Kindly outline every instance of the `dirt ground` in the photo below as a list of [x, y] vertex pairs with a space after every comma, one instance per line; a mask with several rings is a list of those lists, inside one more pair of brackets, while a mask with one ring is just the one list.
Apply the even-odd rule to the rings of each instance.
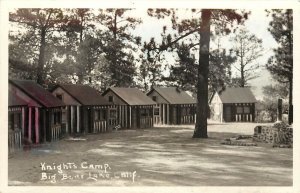
[[208, 127], [209, 139], [192, 139], [193, 126], [182, 126], [172, 127], [168, 126], [137, 130], [121, 130], [109, 133], [89, 135], [84, 136], [79, 140], [63, 140], [26, 151], [20, 151], [9, 157], [8, 164], [8, 173], [9, 185], [69, 185], [132, 186], [249, 186], [292, 186], [293, 152], [291, 148], [274, 148], [269, 144], [259, 143], [255, 146], [235, 146], [221, 145], [220, 142], [225, 138], [242, 134], [253, 135], [253, 128], [258, 124], [252, 123], [244, 123], [224, 124], [210, 123]]

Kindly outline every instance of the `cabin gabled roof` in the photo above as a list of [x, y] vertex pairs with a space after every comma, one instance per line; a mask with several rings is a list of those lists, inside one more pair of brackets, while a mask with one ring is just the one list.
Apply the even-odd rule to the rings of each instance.
[[47, 108], [65, 106], [65, 105], [62, 101], [58, 99], [49, 92], [46, 90], [41, 86], [35, 82], [30, 80], [9, 80], [9, 83], [15, 86], [34, 100], [38, 103]]
[[92, 105], [109, 105], [113, 103], [108, 102], [100, 93], [100, 92], [93, 88], [87, 85], [71, 84], [59, 84], [52, 90], [54, 90], [58, 87], [62, 88], [65, 91], [80, 103], [83, 105], [89, 106]]
[[157, 104], [153, 101], [147, 96], [143, 92], [136, 88], [131, 88], [115, 87], [111, 87], [103, 93], [104, 96], [107, 92], [111, 91], [121, 98], [123, 101], [129, 105], [153, 105]]
[[26, 101], [16, 95], [14, 92], [10, 91], [9, 90], [8, 97], [8, 106], [26, 106], [29, 104]]
[[193, 104], [197, 103], [196, 99], [189, 95], [184, 91], [181, 90], [175, 87], [154, 87], [146, 94], [148, 95], [155, 91], [160, 95], [168, 102], [171, 104]]
[[255, 97], [249, 87], [238, 87], [236, 88], [226, 88], [225, 90], [218, 93], [222, 103], [255, 103], [257, 102]]

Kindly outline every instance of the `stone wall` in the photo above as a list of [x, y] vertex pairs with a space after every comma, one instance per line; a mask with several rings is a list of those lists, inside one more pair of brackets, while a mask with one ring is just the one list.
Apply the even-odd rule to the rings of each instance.
[[285, 124], [286, 123], [280, 122], [282, 123], [277, 123], [272, 126], [258, 126], [254, 128], [254, 132], [253, 139], [255, 141], [259, 141], [268, 143], [279, 144], [285, 144], [292, 145], [293, 143], [293, 129], [292, 127]]

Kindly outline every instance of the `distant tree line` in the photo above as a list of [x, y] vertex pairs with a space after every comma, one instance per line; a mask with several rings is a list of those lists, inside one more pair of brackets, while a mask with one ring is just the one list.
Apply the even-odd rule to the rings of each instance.
[[[98, 89], [103, 90], [111, 86], [136, 86], [146, 91], [155, 86], [163, 84], [170, 86], [176, 86], [186, 90], [190, 90], [196, 93], [197, 71], [198, 62], [196, 56], [199, 49], [199, 24], [202, 18], [180, 21], [175, 16], [177, 10], [158, 9], [156, 15], [152, 14], [153, 10], [148, 10], [149, 15], [154, 17], [160, 14], [172, 19], [173, 25], [168, 27], [173, 29], [173, 34], [166, 34], [167, 27], [165, 26], [161, 35], [163, 42], [156, 42], [153, 36], [148, 42], [141, 42], [141, 37], [133, 35], [133, 30], [143, 22], [140, 18], [132, 16], [130, 9], [81, 9], [17, 9], [9, 14], [11, 26], [9, 36], [10, 40], [9, 49], [9, 69], [10, 77], [35, 80], [40, 84], [46, 86], [56, 83], [90, 84]], [[251, 44], [261, 48], [261, 41], [248, 31], [241, 31], [232, 41], [236, 46], [229, 50], [222, 47], [219, 42], [217, 48], [210, 50], [209, 84], [210, 92], [230, 86], [246, 86], [253, 69], [248, 69], [244, 67], [253, 61], [244, 59], [245, 63], [241, 62], [239, 70], [242, 77], [232, 77], [232, 66], [247, 54], [244, 48], [240, 49], [236, 42], [238, 38], [242, 39], [242, 34], [253, 37], [253, 39], [244, 38], [242, 44], [246, 45]], [[216, 25], [216, 29], [212, 34], [211, 39], [219, 41], [225, 35], [229, 33], [229, 27]], [[178, 37], [189, 30], [194, 37], [190, 38], [184, 37], [175, 42], [169, 42], [177, 35]], [[170, 63], [165, 56], [164, 52], [172, 53], [176, 63]], [[163, 75], [167, 67], [169, 68], [169, 75]], [[201, 10], [190, 10], [197, 15]]]

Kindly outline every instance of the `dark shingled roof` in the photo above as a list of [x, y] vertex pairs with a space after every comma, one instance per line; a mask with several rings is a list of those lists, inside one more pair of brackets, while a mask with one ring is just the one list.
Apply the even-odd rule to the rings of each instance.
[[177, 87], [155, 87], [146, 95], [148, 95], [155, 90], [155, 91], [159, 94], [166, 100], [171, 104], [193, 104], [197, 103], [195, 99], [191, 96], [186, 93], [186, 92], [176, 88]]
[[14, 93], [10, 91], [9, 90], [8, 97], [8, 106], [27, 106], [28, 104], [28, 103], [19, 97]]
[[255, 97], [250, 89], [250, 88], [245, 87], [242, 87], [238, 88], [227, 88], [223, 91], [218, 93], [223, 104], [224, 103], [255, 103], [257, 102], [255, 98]]
[[93, 88], [87, 85], [69, 84], [60, 84], [55, 87], [55, 88], [60, 87], [68, 93], [73, 97], [80, 103], [83, 105], [109, 105], [113, 103], [108, 102], [100, 93], [100, 92]]
[[155, 105], [156, 103], [145, 94], [143, 92], [136, 88], [129, 88], [115, 87], [111, 87], [102, 94], [104, 95], [110, 90], [120, 97], [122, 99], [129, 105]]
[[9, 82], [17, 87], [33, 99], [43, 106], [48, 108], [52, 107], [56, 107], [65, 106], [65, 105], [62, 101], [58, 99], [49, 92], [46, 90], [41, 86], [35, 82], [34, 81], [26, 80], [9, 80]]

